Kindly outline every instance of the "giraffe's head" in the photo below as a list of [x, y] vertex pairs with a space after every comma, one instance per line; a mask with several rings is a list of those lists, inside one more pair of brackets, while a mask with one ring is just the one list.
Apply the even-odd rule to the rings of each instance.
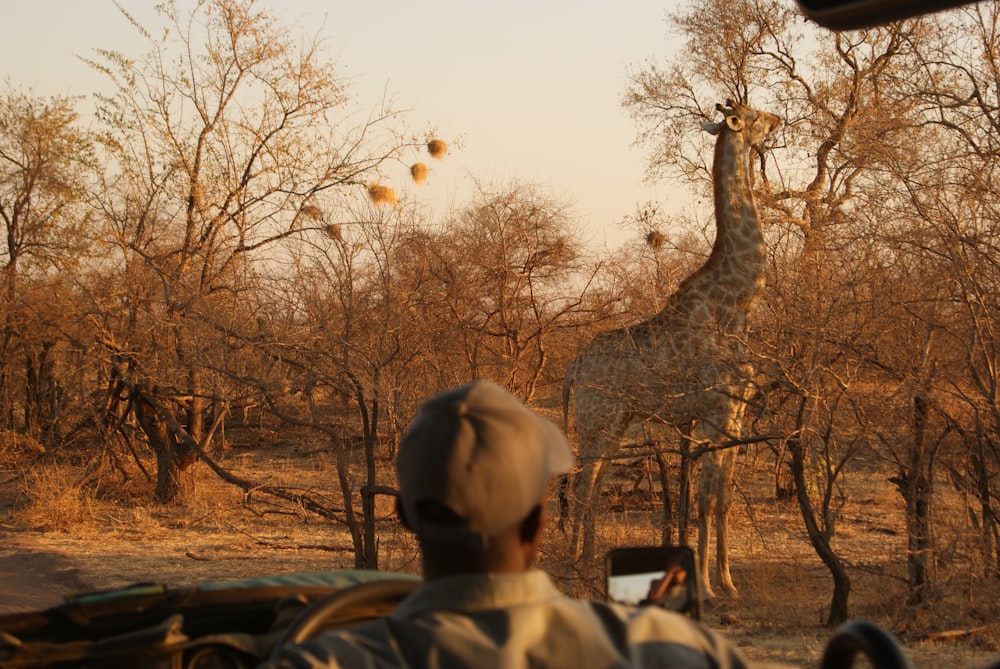
[[724, 114], [724, 121], [720, 123], [702, 122], [702, 128], [711, 134], [716, 135], [722, 132], [724, 128], [740, 135], [748, 145], [755, 145], [774, 131], [781, 122], [781, 118], [773, 114], [758, 111], [728, 99], [725, 105], [720, 103], [716, 105], [716, 109]]

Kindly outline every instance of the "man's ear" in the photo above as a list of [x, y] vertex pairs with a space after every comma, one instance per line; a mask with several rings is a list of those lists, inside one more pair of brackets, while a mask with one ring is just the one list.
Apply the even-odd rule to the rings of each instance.
[[544, 514], [542, 505], [540, 504], [534, 507], [526, 518], [522, 522], [520, 528], [520, 540], [524, 543], [535, 543], [539, 536], [543, 525]]
[[404, 527], [411, 531], [414, 531], [407, 517], [403, 506], [400, 498], [397, 494], [395, 504], [396, 512], [400, 520]]

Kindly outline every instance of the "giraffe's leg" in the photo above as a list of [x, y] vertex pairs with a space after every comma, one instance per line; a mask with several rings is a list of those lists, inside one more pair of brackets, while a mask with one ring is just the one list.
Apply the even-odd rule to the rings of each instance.
[[716, 505], [714, 479], [716, 472], [714, 460], [716, 453], [710, 452], [702, 456], [702, 466], [698, 489], [698, 571], [702, 598], [706, 600], [713, 599], [715, 595], [711, 585], [708, 564], [709, 536], [713, 511]]
[[581, 553], [585, 560], [591, 561], [595, 560], [596, 527], [597, 507], [600, 501], [603, 470], [603, 460], [598, 460], [594, 465], [594, 471], [590, 491], [590, 497], [586, 501], [584, 509], [585, 515], [585, 521], [583, 526], [582, 549]]
[[[729, 560], [729, 545], [728, 541], [729, 527], [728, 519], [734, 491], [737, 449], [729, 448], [717, 453], [718, 470], [716, 480], [716, 495], [717, 499], [716, 516], [716, 561], [718, 581], [722, 589], [729, 594], [736, 595], [737, 591], [731, 576]], [[747, 400], [751, 397], [753, 390], [748, 383], [742, 389], [743, 402], [736, 402], [730, 405], [730, 417], [726, 424], [726, 435], [739, 435]]]
[[602, 466], [602, 460], [598, 459], [585, 462], [573, 478], [571, 513], [572, 527], [570, 544], [574, 557], [588, 559], [592, 558], [594, 539], [594, 509]]
[[716, 526], [716, 563], [719, 586], [727, 593], [733, 595], [737, 594], [737, 590], [732, 580], [729, 562], [728, 529], [728, 520], [729, 510], [732, 502], [735, 449], [730, 449], [721, 455], [721, 464], [717, 481]]

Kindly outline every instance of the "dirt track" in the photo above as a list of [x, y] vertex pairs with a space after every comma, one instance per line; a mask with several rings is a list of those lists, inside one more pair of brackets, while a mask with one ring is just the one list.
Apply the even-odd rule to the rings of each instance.
[[60, 603], [65, 595], [86, 590], [87, 586], [80, 578], [78, 572], [67, 559], [58, 554], [35, 551], [26, 546], [16, 535], [0, 532], [0, 615], [7, 613], [47, 607]]

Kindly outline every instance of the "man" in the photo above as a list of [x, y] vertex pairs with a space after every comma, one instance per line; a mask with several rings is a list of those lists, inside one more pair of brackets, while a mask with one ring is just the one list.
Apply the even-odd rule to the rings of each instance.
[[529, 410], [506, 390], [490, 382], [475, 381], [427, 400], [402, 440], [398, 451], [399, 515], [421, 545], [424, 585], [399, 605], [391, 616], [359, 627], [329, 632], [303, 645], [284, 649], [280, 667], [434, 667], [464, 669], [483, 667], [702, 667], [741, 668], [746, 665], [737, 652], [726, 640], [685, 617], [656, 607], [634, 607], [569, 599], [558, 592], [546, 574], [533, 566], [545, 519], [546, 495], [551, 476], [568, 472], [574, 462], [570, 447], [557, 426]]

